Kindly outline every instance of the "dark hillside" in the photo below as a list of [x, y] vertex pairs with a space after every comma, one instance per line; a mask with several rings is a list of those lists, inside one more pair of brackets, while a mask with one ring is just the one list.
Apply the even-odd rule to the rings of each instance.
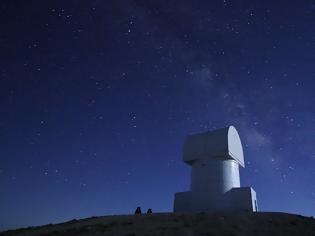
[[60, 224], [54, 224], [37, 227], [32, 227], [8, 231], [0, 233], [1, 236], [7, 236], [11, 235], [22, 236], [40, 235], [51, 236], [55, 235], [58, 236], [77, 236], [120, 235], [125, 236], [148, 235], [203, 235], [207, 236], [216, 235], [252, 235], [256, 236], [263, 235], [274, 235], [281, 236], [296, 235], [303, 236], [301, 235], [315, 236], [315, 220], [311, 217], [306, 217], [283, 213], [265, 213], [262, 212], [258, 213], [224, 214], [208, 214], [204, 213], [188, 214], [184, 214], [162, 213], [146, 215], [129, 215], [115, 216], [95, 217], [79, 220], [74, 220]]

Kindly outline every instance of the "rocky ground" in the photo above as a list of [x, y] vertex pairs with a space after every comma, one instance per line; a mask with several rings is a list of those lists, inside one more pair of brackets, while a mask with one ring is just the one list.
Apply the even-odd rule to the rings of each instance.
[[232, 236], [241, 235], [249, 235], [253, 236], [266, 235], [270, 236], [273, 235], [296, 235], [303, 236], [301, 235], [315, 236], [315, 218], [283, 213], [267, 213], [261, 212], [259, 213], [219, 214], [208, 214], [204, 213], [188, 214], [161, 213], [153, 214], [95, 217], [79, 220], [74, 220], [60, 224], [53, 224], [37, 227], [32, 227], [8, 231], [0, 233], [1, 236], [7, 236], [11, 235], [22, 236], [35, 236], [39, 235], [46, 236], [96, 236], [100, 235], [135, 236], [152, 236], [157, 235], [162, 236], [178, 235], [182, 236], [189, 235], [201, 235], [205, 236], [220, 235]]

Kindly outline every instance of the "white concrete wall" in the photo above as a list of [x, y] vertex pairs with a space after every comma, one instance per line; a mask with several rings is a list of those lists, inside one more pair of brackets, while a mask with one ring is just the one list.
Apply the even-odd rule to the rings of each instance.
[[226, 195], [226, 199], [229, 203], [229, 209], [232, 211], [245, 211], [254, 212], [258, 211], [258, 205], [256, 209], [255, 203], [257, 205], [256, 193], [255, 192], [252, 188], [248, 187], [242, 187], [240, 188], [234, 188], [225, 194]]
[[253, 207], [253, 211], [255, 212], [259, 211], [257, 199], [256, 194], [256, 192], [251, 188], [250, 187], [251, 191], [251, 199]]
[[220, 158], [210, 159], [204, 158], [206, 159], [200, 159], [193, 163], [192, 167], [191, 180], [191, 187], [192, 201], [191, 206], [193, 211], [214, 211], [226, 208], [227, 203], [224, 199], [224, 194], [231, 189], [234, 188], [240, 187], [239, 165], [236, 161], [229, 159], [223, 160]]

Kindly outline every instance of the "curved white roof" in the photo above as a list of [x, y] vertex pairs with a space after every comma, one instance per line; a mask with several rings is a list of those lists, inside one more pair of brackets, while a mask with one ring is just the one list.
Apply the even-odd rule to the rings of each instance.
[[244, 159], [243, 150], [240, 137], [235, 127], [234, 126], [230, 126], [228, 130], [228, 145], [229, 155], [239, 162], [241, 166], [242, 165], [244, 168]]
[[237, 131], [233, 125], [228, 127], [208, 132], [189, 135], [186, 140], [184, 147], [184, 161], [189, 164], [192, 164], [195, 160], [203, 158], [220, 157], [236, 160], [240, 165], [244, 167], [244, 159], [242, 146], [240, 138]]

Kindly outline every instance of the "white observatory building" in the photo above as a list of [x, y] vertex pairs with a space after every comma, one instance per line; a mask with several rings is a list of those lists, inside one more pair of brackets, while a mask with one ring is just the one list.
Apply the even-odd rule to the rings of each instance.
[[240, 181], [239, 166], [245, 167], [242, 145], [237, 130], [232, 126], [208, 132], [189, 135], [185, 140], [183, 161], [192, 167], [191, 174], [191, 190], [186, 192], [181, 192], [175, 193], [174, 212], [211, 212], [234, 211], [258, 211], [258, 209], [255, 191], [250, 187], [240, 187]]

